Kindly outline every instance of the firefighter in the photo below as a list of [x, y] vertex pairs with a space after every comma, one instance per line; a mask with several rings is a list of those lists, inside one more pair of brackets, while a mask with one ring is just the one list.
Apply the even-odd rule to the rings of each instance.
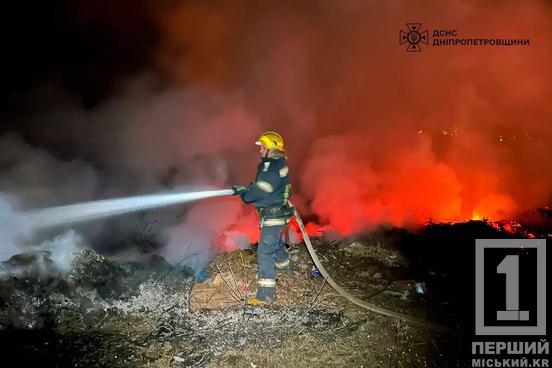
[[261, 234], [257, 250], [258, 271], [257, 276], [257, 291], [256, 296], [249, 299], [249, 304], [253, 305], [269, 303], [273, 302], [276, 297], [276, 269], [288, 273], [292, 273], [289, 256], [282, 243], [281, 236], [294, 212], [289, 200], [291, 193], [291, 186], [284, 151], [284, 143], [282, 138], [279, 134], [270, 131], [261, 134], [255, 144], [259, 146], [261, 160], [258, 165], [255, 180], [248, 186], [235, 185], [233, 189], [235, 195], [239, 195], [245, 203], [252, 203], [255, 207], [259, 216]]

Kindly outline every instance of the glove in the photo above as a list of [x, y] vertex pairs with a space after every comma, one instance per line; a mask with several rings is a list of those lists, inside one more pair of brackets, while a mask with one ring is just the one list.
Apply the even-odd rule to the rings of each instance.
[[246, 191], [247, 189], [248, 188], [242, 185], [234, 185], [232, 188], [232, 189], [234, 192], [233, 196], [234, 195], [238, 195], [242, 192]]

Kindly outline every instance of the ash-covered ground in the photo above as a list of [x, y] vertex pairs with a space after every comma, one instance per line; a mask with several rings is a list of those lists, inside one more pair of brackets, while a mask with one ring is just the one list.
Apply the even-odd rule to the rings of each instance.
[[[274, 347], [289, 335], [301, 329], [323, 331], [339, 326], [345, 329], [348, 323], [341, 312], [306, 305], [294, 307], [275, 306], [268, 308], [241, 307], [215, 311], [191, 313], [188, 308], [189, 293], [194, 281], [185, 270], [174, 268], [158, 257], [153, 257], [149, 263], [116, 263], [88, 249], [75, 252], [71, 270], [67, 274], [48, 268], [48, 254], [28, 254], [16, 256], [2, 265], [4, 277], [0, 294], [0, 333], [3, 349], [15, 359], [30, 364], [60, 366], [133, 366], [163, 361], [165, 357], [183, 366], [206, 363], [213, 357], [220, 356], [225, 350], [242, 346], [249, 342]], [[172, 344], [176, 350], [166, 351], [160, 347]]]
[[[360, 238], [336, 240], [315, 239], [314, 244], [324, 264], [337, 281], [358, 297], [380, 306], [445, 325], [451, 329], [451, 334], [438, 333], [364, 310], [350, 304], [336, 294], [322, 279], [311, 277], [312, 263], [303, 244], [293, 247], [294, 274], [278, 276], [279, 300], [272, 306], [252, 307], [240, 302], [226, 308], [193, 311], [189, 309], [191, 291], [195, 282], [189, 270], [173, 267], [157, 255], [144, 262], [116, 262], [86, 248], [73, 252], [70, 270], [61, 271], [55, 267], [47, 251], [18, 255], [0, 265], [0, 342], [4, 359], [19, 362], [25, 366], [94, 367], [290, 367], [338, 366], [389, 367], [435, 367], [462, 366], [460, 345], [462, 320], [469, 317], [462, 314], [462, 295], [472, 290], [461, 285], [471, 283], [471, 270], [466, 270], [461, 261], [472, 257], [473, 239], [480, 237], [507, 237], [511, 235], [484, 222], [470, 222], [465, 224], [431, 225], [421, 232], [413, 233], [397, 229], [379, 231]], [[206, 269], [211, 281], [218, 271], [231, 270], [236, 285], [253, 285], [256, 265], [255, 253], [253, 249], [218, 255]], [[416, 282], [425, 282], [427, 294], [416, 294]]]

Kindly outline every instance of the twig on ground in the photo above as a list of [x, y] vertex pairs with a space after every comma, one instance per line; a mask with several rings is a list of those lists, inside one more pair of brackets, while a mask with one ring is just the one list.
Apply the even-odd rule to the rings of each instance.
[[171, 363], [173, 359], [175, 350], [174, 345], [170, 342], [169, 341], [170, 347], [170, 354], [167, 355], [169, 356], [165, 356], [168, 358], [167, 365], [169, 368], [171, 365]]
[[230, 261], [229, 263], [228, 261], [228, 265], [230, 272], [231, 276], [237, 291], [239, 295], [242, 300], [244, 299], [243, 295], [239, 289], [239, 287], [233, 271], [231, 267]]
[[311, 302], [311, 305], [308, 311], [311, 311], [314, 307], [317, 304], [315, 304], [327, 281], [327, 278], [324, 278], [323, 284], [321, 286], [314, 297]]
[[207, 355], [206, 353], [198, 362], [193, 365], [193, 367], [200, 366], [201, 362], [204, 360]]
[[436, 350], [440, 357], [442, 356], [440, 350], [438, 346], [435, 342], [432, 336], [431, 337], [431, 333], [429, 336], [430, 336], [431, 341], [433, 344]]
[[244, 278], [247, 279], [247, 275], [245, 262], [243, 256], [242, 252], [240, 250], [239, 254], [241, 259], [244, 274]]
[[109, 313], [109, 311], [106, 311], [106, 313], [104, 317], [96, 324], [94, 328], [98, 328], [100, 325], [100, 324], [104, 322], [104, 321], [107, 317]]
[[184, 256], [181, 260], [177, 262], [177, 265], [182, 266], [182, 262], [183, 262], [188, 258], [196, 253], [189, 254], [189, 252], [191, 248], [195, 241], [195, 238], [192, 238], [191, 241], [188, 242], [188, 245], [184, 254]]
[[206, 300], [206, 303], [209, 303], [212, 298], [217, 292], [217, 290], [216, 290], [209, 296], [208, 297]]
[[395, 363], [397, 356], [397, 347], [399, 342], [400, 324], [400, 319], [396, 324], [392, 325], [396, 328], [394, 330], [395, 334], [394, 339], [394, 343], [392, 347], [393, 351], [390, 354], [390, 358], [388, 367], [396, 367], [396, 364], [392, 365], [392, 363]]
[[163, 313], [164, 313], [168, 312], [176, 307], [179, 303], [177, 303], [168, 308], [163, 311]]
[[245, 305], [246, 305], [248, 297], [249, 287], [249, 282], [246, 270], [245, 262], [243, 256], [242, 252], [239, 252], [241, 258], [244, 275], [244, 280], [248, 281], [247, 282], [247, 286], [245, 290], [244, 306]]
[[241, 299], [231, 287], [224, 277], [220, 268], [218, 264], [215, 264], [220, 276], [224, 283], [227, 287], [230, 292], [231, 295], [235, 300], [240, 301], [241, 301]]
[[323, 289], [326, 283], [327, 279], [325, 277], [323, 283], [313, 298], [311, 302], [311, 304], [309, 308], [299, 317], [294, 326], [298, 326], [299, 324], [304, 318], [316, 305], [316, 301], [318, 297]]

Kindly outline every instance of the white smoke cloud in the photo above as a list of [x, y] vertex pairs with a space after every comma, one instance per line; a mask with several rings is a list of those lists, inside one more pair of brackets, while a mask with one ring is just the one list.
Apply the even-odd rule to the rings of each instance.
[[8, 194], [0, 192], [0, 261], [3, 261], [20, 252], [20, 248], [18, 245], [22, 236], [22, 230], [19, 226], [14, 206], [14, 197]]
[[[63, 272], [69, 271], [71, 267], [72, 255], [75, 250], [84, 245], [83, 238], [73, 230], [66, 231], [48, 240], [38, 243], [33, 240], [33, 230], [23, 214], [18, 209], [13, 195], [4, 193], [0, 193], [0, 262], [6, 261], [15, 255], [28, 252], [38, 252], [37, 264], [42, 272], [48, 272], [48, 268], [44, 262], [50, 262], [54, 269]], [[8, 273], [18, 272], [20, 268], [16, 267], [8, 269]]]
[[183, 222], [169, 230], [169, 239], [167, 245], [162, 249], [162, 253], [170, 263], [181, 265], [185, 265], [195, 270], [200, 270], [204, 268], [214, 253], [218, 250], [225, 250], [223, 246], [235, 247], [234, 238], [229, 239], [232, 234], [223, 235], [227, 229], [237, 222], [242, 212], [242, 206], [234, 197], [212, 201], [201, 202], [192, 207]]
[[90, 200], [94, 195], [98, 187], [99, 177], [94, 169], [88, 164], [80, 159], [64, 161], [55, 157], [46, 151], [32, 146], [24, 142], [21, 137], [14, 134], [7, 134], [0, 137], [0, 145], [2, 149], [0, 160], [0, 261], [4, 261], [17, 254], [44, 248], [52, 249], [61, 265], [63, 258], [60, 253], [66, 246], [58, 247], [54, 245], [61, 242], [67, 244], [66, 238], [54, 239], [44, 246], [32, 246], [34, 241], [42, 241], [33, 237], [33, 230], [22, 214], [23, 210], [35, 207], [43, 207], [59, 203], [67, 203]]
[[48, 259], [52, 261], [56, 269], [63, 272], [67, 272], [71, 270], [73, 255], [77, 250], [85, 246], [85, 242], [81, 235], [80, 235], [73, 230], [70, 230], [56, 236], [51, 240], [47, 240], [35, 247], [39, 249], [48, 252]]
[[[0, 158], [0, 191], [9, 193], [19, 198], [24, 209], [50, 207], [101, 199], [157, 192], [181, 186], [216, 187], [230, 186], [238, 177], [250, 179], [254, 173], [256, 149], [252, 143], [261, 128], [258, 119], [248, 112], [239, 96], [225, 96], [207, 91], [172, 88], [160, 91], [152, 90], [149, 78], [139, 78], [122, 87], [120, 94], [94, 110], [83, 110], [69, 98], [60, 98], [61, 93], [55, 93], [56, 100], [32, 117], [30, 124], [34, 126], [32, 140], [46, 143], [43, 147], [34, 147], [15, 134], [0, 136], [0, 143], [7, 153]], [[218, 203], [216, 211], [209, 211], [191, 204], [172, 210], [172, 217], [156, 225], [157, 241], [170, 239], [165, 250], [160, 251], [174, 264], [187, 252], [193, 252], [194, 256], [186, 264], [195, 267], [195, 263], [203, 267], [219, 242], [227, 249], [238, 241], [234, 234], [221, 237], [240, 215], [243, 208], [238, 198]], [[89, 241], [90, 246], [104, 249], [103, 238], [116, 244], [107, 250], [111, 253], [120, 252], [131, 258], [135, 258], [132, 251], [128, 251], [124, 237], [145, 226], [146, 217], [137, 215], [98, 221], [78, 229]], [[10, 249], [5, 248], [3, 259], [25, 250], [25, 244], [9, 241]], [[65, 160], [51, 155], [48, 150], [63, 151], [66, 157], [90, 157], [89, 161], [78, 159]], [[189, 242], [195, 244], [188, 250]], [[108, 232], [114, 235], [109, 240]]]

